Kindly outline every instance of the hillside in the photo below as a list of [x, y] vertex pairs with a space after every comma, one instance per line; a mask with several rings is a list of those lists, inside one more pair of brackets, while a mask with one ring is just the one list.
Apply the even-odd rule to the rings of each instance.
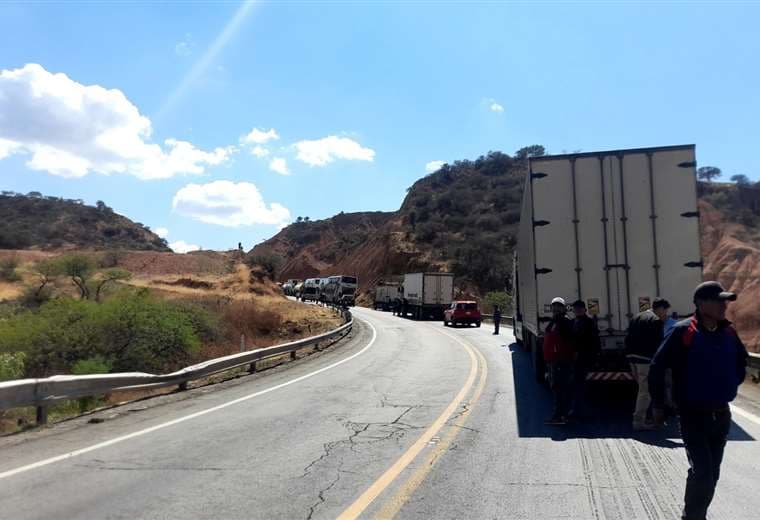
[[82, 201], [43, 196], [36, 192], [25, 195], [4, 191], [0, 197], [0, 249], [72, 249], [77, 248], [170, 251], [165, 241], [144, 226], [116, 213], [110, 208], [100, 201], [96, 207], [85, 205]]
[[543, 154], [543, 147], [535, 146], [519, 150], [514, 157], [498, 152], [492, 152], [475, 160], [457, 161], [415, 182], [410, 188], [399, 210], [395, 212], [342, 214], [320, 221], [294, 223], [270, 239], [254, 248], [253, 252], [271, 250], [286, 259], [279, 273], [279, 279], [311, 277], [346, 272], [358, 275], [362, 291], [374, 286], [378, 280], [417, 270], [450, 270], [457, 275], [459, 288], [477, 294], [502, 289], [511, 268], [511, 260], [519, 218], [522, 184], [529, 154]]

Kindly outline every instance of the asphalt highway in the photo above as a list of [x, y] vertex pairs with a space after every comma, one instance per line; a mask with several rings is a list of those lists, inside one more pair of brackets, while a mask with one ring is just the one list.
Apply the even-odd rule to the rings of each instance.
[[[633, 433], [629, 426], [630, 388], [602, 386], [594, 388], [585, 423], [555, 428], [542, 424], [551, 409], [548, 391], [533, 381], [527, 355], [515, 346], [508, 327], [495, 337], [486, 323], [482, 328], [444, 328], [440, 322], [417, 322], [357, 307], [355, 328], [349, 338], [323, 352], [269, 371], [172, 396], [134, 403], [34, 432], [0, 438], [0, 518], [26, 519], [175, 518], [253, 519], [392, 518], [479, 519], [678, 519], [688, 463], [677, 431]], [[749, 398], [739, 399], [711, 519], [760, 519], [760, 493], [756, 492], [760, 466], [760, 413]]]

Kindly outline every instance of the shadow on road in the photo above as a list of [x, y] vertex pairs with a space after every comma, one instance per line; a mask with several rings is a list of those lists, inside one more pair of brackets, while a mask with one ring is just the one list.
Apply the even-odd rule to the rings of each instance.
[[[583, 420], [563, 426], [546, 426], [544, 422], [552, 413], [552, 397], [549, 389], [535, 381], [529, 354], [515, 343], [509, 346], [512, 362], [519, 437], [544, 437], [559, 441], [576, 438], [631, 438], [647, 444], [672, 448], [683, 446], [676, 421], [672, 419], [664, 430], [653, 432], [634, 432], [630, 423], [635, 401], [636, 387], [631, 383], [622, 383], [596, 382], [589, 386]], [[733, 421], [728, 441], [750, 441], [755, 439]]]

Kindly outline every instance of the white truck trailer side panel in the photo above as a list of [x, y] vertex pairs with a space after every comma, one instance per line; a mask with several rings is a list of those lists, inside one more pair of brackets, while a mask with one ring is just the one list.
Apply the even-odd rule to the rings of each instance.
[[517, 306], [524, 326], [535, 335], [539, 335], [535, 280], [535, 266], [533, 244], [533, 221], [531, 183], [528, 179], [524, 184], [521, 211], [521, 216], [518, 234], [518, 243], [517, 268], [519, 283], [517, 294], [519, 299]]
[[[658, 296], [666, 297], [672, 304], [672, 310], [683, 316], [692, 312], [691, 295], [693, 289], [701, 280], [698, 220], [696, 216], [696, 182], [694, 172], [694, 146], [660, 148], [548, 157], [531, 159], [532, 179], [525, 188], [532, 204], [535, 239], [536, 300], [539, 317], [549, 318], [548, 304], [554, 296], [561, 296], [569, 302], [578, 298], [585, 300], [591, 311], [599, 316], [600, 330], [622, 335], [632, 317]], [[528, 227], [521, 222], [519, 252], [522, 311], [526, 324], [534, 320], [530, 314], [531, 293], [526, 278], [534, 266], [529, 265]], [[523, 220], [527, 216], [524, 203]]]

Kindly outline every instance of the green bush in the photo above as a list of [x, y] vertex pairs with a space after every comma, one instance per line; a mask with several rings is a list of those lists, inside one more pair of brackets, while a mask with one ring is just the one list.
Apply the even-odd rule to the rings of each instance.
[[483, 305], [484, 305], [484, 312], [488, 314], [493, 313], [494, 305], [498, 305], [503, 315], [511, 312], [511, 298], [506, 292], [494, 291], [486, 294]]
[[250, 254], [246, 259], [246, 263], [251, 267], [261, 267], [269, 277], [273, 279], [275, 278], [277, 272], [284, 262], [284, 259], [278, 254], [273, 251], [265, 249]]
[[213, 325], [202, 310], [155, 298], [146, 291], [135, 292], [125, 291], [100, 304], [92, 301], [61, 298], [42, 304], [38, 310], [23, 312], [0, 322], [0, 353], [24, 353], [26, 358], [25, 369], [26, 376], [41, 377], [93, 367], [93, 359], [101, 359], [105, 365], [116, 371], [136, 371], [161, 372], [185, 366], [200, 348], [200, 337], [209, 335]]
[[21, 278], [16, 271], [16, 270], [19, 265], [19, 260], [14, 256], [13, 256], [0, 260], [0, 280], [8, 282], [18, 282]]
[[0, 381], [5, 381], [23, 378], [24, 372], [24, 364], [26, 356], [23, 352], [15, 352], [17, 353], [8, 352], [4, 353], [0, 351]]

